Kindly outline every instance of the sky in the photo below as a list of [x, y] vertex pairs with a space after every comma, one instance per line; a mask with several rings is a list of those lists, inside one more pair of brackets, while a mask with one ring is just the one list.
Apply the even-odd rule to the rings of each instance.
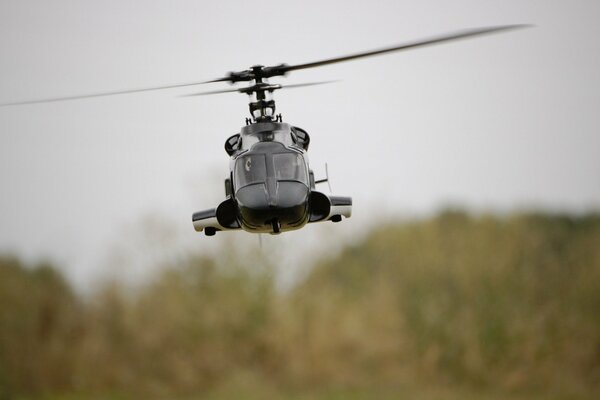
[[[600, 4], [596, 1], [309, 1], [69, 1], [3, 0], [0, 4], [0, 103], [207, 80], [257, 64], [303, 63], [396, 44], [463, 29], [509, 24], [535, 24], [531, 28], [298, 72], [271, 82], [287, 84], [340, 79], [338, 83], [277, 92], [275, 98], [284, 120], [311, 133], [310, 162], [319, 178], [327, 162], [333, 193], [354, 197], [353, 218], [338, 224], [323, 224], [275, 237], [266, 236], [263, 246], [285, 263], [323, 253], [328, 254], [387, 218], [430, 214], [446, 206], [461, 206], [478, 213], [536, 209], [577, 213], [600, 209]], [[181, 97], [191, 92], [228, 88], [224, 83], [204, 86], [75, 101], [0, 108], [0, 252], [16, 254], [30, 260], [50, 259], [61, 265], [73, 281], [83, 286], [108, 272], [130, 279], [142, 279], [164, 255], [183, 254], [190, 249], [219, 255], [238, 243], [258, 243], [246, 233], [230, 233], [208, 238], [193, 231], [191, 213], [216, 206], [223, 198], [223, 179], [228, 173], [228, 158], [222, 147], [225, 139], [239, 130], [248, 114], [246, 96], [235, 94], [201, 97]]]

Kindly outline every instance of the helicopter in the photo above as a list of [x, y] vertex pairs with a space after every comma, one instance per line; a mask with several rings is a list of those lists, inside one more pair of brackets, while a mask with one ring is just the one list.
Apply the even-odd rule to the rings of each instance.
[[175, 88], [220, 82], [236, 83], [250, 82], [249, 86], [189, 94], [185, 96], [195, 96], [237, 92], [250, 96], [249, 109], [251, 118], [245, 118], [246, 125], [225, 141], [224, 149], [230, 158], [229, 173], [225, 180], [225, 199], [216, 207], [193, 213], [192, 222], [195, 230], [211, 237], [220, 231], [243, 230], [247, 232], [276, 234], [299, 229], [310, 223], [326, 221], [339, 222], [352, 216], [352, 197], [326, 194], [316, 190], [316, 185], [330, 181], [328, 174], [325, 179], [316, 180], [313, 170], [309, 166], [307, 154], [311, 138], [304, 129], [284, 122], [281, 114], [277, 114], [273, 94], [276, 90], [325, 84], [332, 81], [283, 85], [268, 82], [270, 78], [284, 76], [293, 71], [317, 67], [488, 34], [523, 28], [531, 25], [502, 25], [461, 31], [374, 50], [307, 63], [294, 65], [282, 64], [271, 66], [255, 65], [246, 70], [230, 73], [223, 77], [212, 80], [146, 88], [6, 103], [0, 106], [9, 106], [71, 100]]

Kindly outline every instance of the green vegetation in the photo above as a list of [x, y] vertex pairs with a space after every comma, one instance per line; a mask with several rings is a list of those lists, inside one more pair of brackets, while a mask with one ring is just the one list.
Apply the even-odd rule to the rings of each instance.
[[272, 270], [259, 259], [229, 257], [226, 261], [195, 257], [168, 266], [149, 284], [132, 292], [112, 283], [90, 297], [76, 295], [56, 270], [48, 266], [25, 266], [13, 258], [0, 258], [0, 399], [158, 398], [207, 399], [254, 398], [328, 399], [397, 398], [442, 399], [548, 399], [597, 398], [600, 393], [600, 216], [590, 215], [578, 217], [527, 214], [503, 217], [485, 216], [475, 217], [459, 212], [446, 212], [428, 220], [393, 224], [372, 233], [364, 242], [346, 248], [340, 255], [316, 265], [306, 279], [287, 291], [276, 290]]

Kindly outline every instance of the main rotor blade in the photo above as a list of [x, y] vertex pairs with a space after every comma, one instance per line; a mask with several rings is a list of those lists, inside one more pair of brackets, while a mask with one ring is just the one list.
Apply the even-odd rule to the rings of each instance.
[[[264, 75], [265, 77], [282, 75], [288, 72], [303, 69], [311, 68], [373, 56], [420, 47], [481, 35], [523, 28], [532, 26], [530, 25], [508, 25], [502, 26], [482, 28], [462, 31], [451, 34], [433, 37], [428, 39], [407, 43], [392, 47], [375, 50], [303, 64], [291, 65], [281, 65], [274, 67], [270, 67], [276, 72], [269, 75]], [[5, 103], [0, 103], [0, 107], [65, 101], [143, 92], [191, 86], [216, 82], [228, 82], [247, 81], [253, 79], [253, 71], [250, 70], [237, 73], [232, 73], [228, 76], [208, 81], [185, 83], [145, 88], [104, 92], [60, 97], [38, 99]], [[240, 91], [236, 89], [227, 90], [194, 94], [193, 95], [224, 93], [238, 91]], [[289, 85], [288, 88], [313, 85], [318, 83], [311, 84]]]
[[[243, 87], [235, 89], [228, 89], [202, 92], [183, 95], [179, 97], [189, 97], [209, 95], [227, 93], [238, 92], [243, 93], [249, 88]], [[277, 85], [273, 90], [304, 87], [326, 84], [337, 82], [340, 80], [331, 80], [329, 81], [324, 81], [304, 83], [297, 84], [283, 85]], [[265, 91], [269, 91], [267, 88]]]
[[240, 88], [236, 89], [228, 89], [211, 91], [201, 92], [189, 94], [180, 95], [179, 97], [189, 97], [198, 96], [209, 95], [227, 93], [240, 92]]
[[215, 82], [225, 81], [229, 78], [221, 78], [216, 80], [197, 82], [185, 83], [154, 87], [124, 90], [86, 94], [70, 96], [50, 98], [39, 99], [6, 103], [0, 104], [0, 107], [5, 106], [23, 105], [32, 104], [56, 102], [82, 99], [100, 97], [135, 93], [168, 89], [191, 86]]
[[282, 85], [282, 88], [295, 88], [311, 86], [340, 82], [340, 80], [330, 80], [328, 81], [312, 82], [308, 83], [294, 84], [286, 85]]
[[344, 56], [303, 64], [282, 66], [281, 71], [284, 73], [297, 70], [311, 68], [363, 58], [419, 47], [425, 46], [482, 35], [529, 27], [533, 25], [506, 25], [500, 26], [465, 30], [445, 35], [437, 36], [422, 40], [410, 42], [395, 46]]

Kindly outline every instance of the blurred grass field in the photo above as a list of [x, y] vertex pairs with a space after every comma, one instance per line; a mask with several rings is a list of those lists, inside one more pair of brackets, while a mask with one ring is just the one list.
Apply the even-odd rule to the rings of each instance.
[[452, 210], [429, 219], [392, 223], [373, 232], [362, 242], [345, 248], [338, 256], [318, 262], [305, 279], [285, 291], [277, 288], [274, 266], [257, 256], [214, 259], [193, 255], [164, 266], [163, 272], [149, 283], [134, 290], [113, 282], [92, 294], [78, 295], [52, 265], [24, 266], [16, 257], [0, 257], [0, 399], [210, 399], [366, 399], [596, 399], [600, 393], [600, 215], [579, 216], [534, 214], [472, 216]]

